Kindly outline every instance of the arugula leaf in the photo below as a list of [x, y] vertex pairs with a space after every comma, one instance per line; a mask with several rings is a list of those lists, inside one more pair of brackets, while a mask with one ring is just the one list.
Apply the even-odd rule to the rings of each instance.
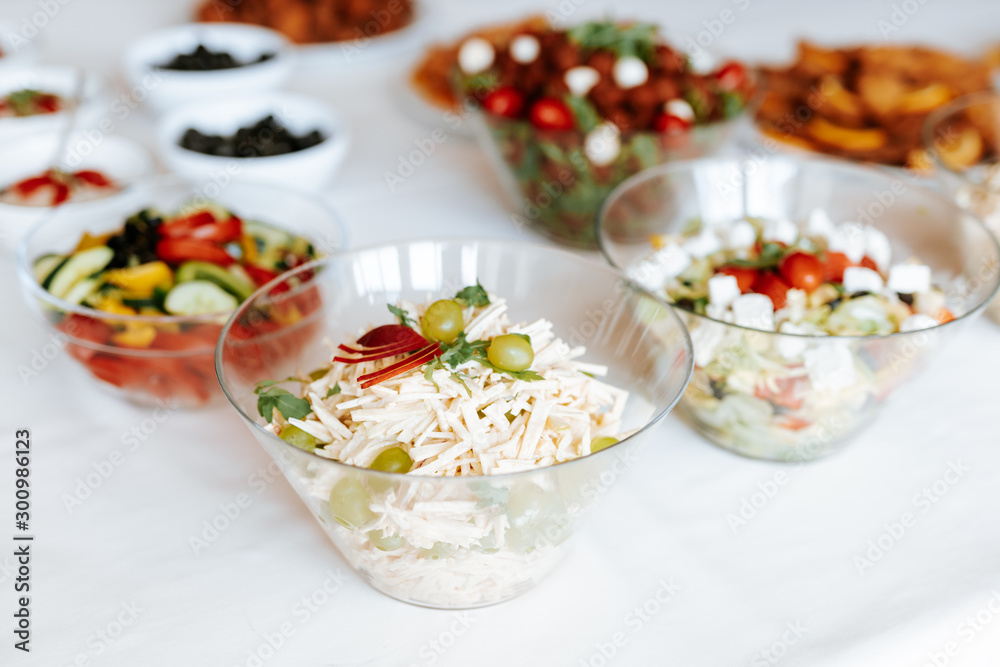
[[609, 20], [581, 24], [569, 30], [567, 34], [570, 40], [585, 48], [596, 49], [604, 48], [612, 50], [619, 56], [636, 56], [648, 61], [655, 55], [655, 41], [657, 30], [655, 25], [644, 23], [637, 23], [627, 26], [621, 26]]
[[330, 397], [341, 393], [341, 389], [338, 382], [333, 387], [329, 388], [325, 398], [330, 398]]
[[294, 418], [302, 419], [308, 415], [312, 410], [308, 401], [297, 397], [286, 390], [278, 387], [271, 387], [267, 389], [262, 388], [254, 390], [258, 395], [258, 413], [270, 423], [273, 419], [273, 412], [276, 408], [286, 419]]
[[468, 286], [459, 291], [455, 296], [455, 300], [467, 307], [482, 307], [490, 304], [489, 298], [485, 290], [477, 280], [476, 286]]
[[416, 321], [409, 317], [405, 310], [391, 304], [387, 304], [388, 310], [400, 320], [400, 325], [412, 327]]
[[745, 105], [740, 95], [729, 91], [723, 91], [721, 94], [721, 99], [723, 114], [726, 119], [733, 118], [739, 115]]
[[436, 358], [424, 365], [424, 376], [426, 380], [430, 382], [435, 386], [436, 390], [440, 392], [440, 386], [433, 377], [433, 372], [438, 369], [443, 368], [440, 359]]
[[531, 344], [531, 340], [529, 335], [522, 333], [514, 333], [510, 334], [521, 338], [530, 344]]
[[596, 109], [587, 99], [573, 95], [566, 95], [563, 100], [571, 110], [576, 118], [579, 129], [585, 133], [590, 132], [600, 124], [601, 120], [600, 116]]

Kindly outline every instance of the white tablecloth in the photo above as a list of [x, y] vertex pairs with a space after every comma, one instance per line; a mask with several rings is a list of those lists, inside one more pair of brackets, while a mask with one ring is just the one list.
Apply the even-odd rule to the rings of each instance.
[[[526, 596], [495, 607], [459, 613], [418, 609], [377, 594], [353, 574], [228, 406], [158, 417], [98, 393], [65, 353], [24, 382], [16, 371], [47, 344], [45, 329], [31, 319], [17, 292], [12, 261], [2, 260], [0, 352], [5, 373], [0, 377], [0, 541], [12, 545], [14, 430], [33, 430], [32, 653], [13, 650], [13, 547], [0, 550], [0, 665], [213, 665], [659, 665], [960, 666], [1000, 664], [1000, 443], [996, 378], [1000, 375], [1000, 329], [980, 321], [843, 453], [799, 468], [742, 459], [710, 446], [672, 417], [663, 422], [643, 459], [609, 495], [559, 570]], [[355, 128], [348, 163], [327, 193], [349, 227], [354, 246], [407, 237], [456, 235], [509, 238], [524, 235], [510, 223], [485, 160], [469, 141], [449, 137], [406, 182], [390, 193], [384, 175], [431, 130], [400, 111], [393, 93], [405, 60], [349, 70], [335, 66], [299, 72], [291, 87], [334, 103]], [[927, 41], [970, 52], [1000, 38], [1000, 4], [917, 0], [821, 3], [751, 0], [677, 3], [553, 0], [544, 7], [578, 19], [608, 13], [659, 20], [679, 42], [715, 31], [712, 49], [752, 58], [784, 58], [801, 35], [839, 41]], [[189, 3], [112, 0], [3, 0], [0, 15], [17, 20], [46, 9], [55, 14], [40, 32], [44, 61], [85, 65], [120, 82], [121, 47], [144, 31], [186, 20]], [[529, 10], [531, 3], [465, 3], [435, 3], [429, 29], [440, 34]], [[190, 540], [242, 495], [247, 502], [229, 527], [196, 553]], [[149, 143], [151, 120], [136, 111], [121, 132]], [[69, 510], [64, 499], [88, 478], [99, 481], [86, 500]]]

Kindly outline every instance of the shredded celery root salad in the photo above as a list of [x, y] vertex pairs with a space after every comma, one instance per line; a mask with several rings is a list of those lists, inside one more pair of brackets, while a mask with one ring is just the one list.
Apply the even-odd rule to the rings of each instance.
[[[536, 478], [450, 484], [431, 484], [432, 477], [485, 476], [538, 469], [581, 457], [608, 447], [625, 437], [621, 424], [629, 392], [599, 380], [607, 368], [579, 360], [586, 348], [572, 347], [556, 336], [549, 320], [513, 324], [507, 313], [507, 302], [477, 285], [461, 289], [453, 298], [421, 304], [403, 301], [388, 307], [399, 322], [374, 327], [351, 341], [329, 344], [334, 349], [332, 363], [295, 378], [257, 383], [258, 411], [268, 421], [265, 428], [296, 447], [361, 468], [401, 473], [397, 486], [372, 476], [358, 475], [312, 460], [298, 466], [295, 472], [328, 531], [354, 565], [380, 589], [403, 600], [445, 607], [475, 606], [508, 599], [536, 582], [554, 563], [569, 524], [579, 509], [566, 505], [551, 479]], [[281, 382], [299, 386], [295, 394], [279, 386]]]
[[[782, 459], [811, 458], [825, 452], [827, 446], [870, 416], [869, 407], [900, 381], [905, 363], [885, 359], [886, 354], [851, 337], [878, 336], [929, 329], [954, 319], [943, 289], [933, 282], [931, 268], [910, 256], [893, 257], [891, 242], [881, 230], [849, 221], [836, 225], [824, 211], [817, 209], [800, 225], [786, 219], [741, 219], [709, 225], [695, 219], [679, 234], [653, 236], [651, 254], [629, 267], [630, 277], [680, 308], [711, 319], [689, 318], [697, 368], [682, 405], [711, 439], [747, 455]], [[711, 320], [756, 330], [796, 335], [761, 336], [737, 327], [721, 326]]]

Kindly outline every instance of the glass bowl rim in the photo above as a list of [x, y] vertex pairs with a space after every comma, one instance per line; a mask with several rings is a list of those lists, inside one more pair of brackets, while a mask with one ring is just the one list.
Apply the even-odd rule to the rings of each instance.
[[[57, 212], [53, 211], [43, 220], [37, 223], [19, 244], [16, 253], [16, 272], [22, 284], [22, 288], [26, 287], [29, 294], [61, 311], [98, 319], [124, 323], [161, 324], [190, 324], [211, 323], [229, 315], [234, 311], [217, 312], [191, 316], [181, 315], [138, 315], [111, 313], [69, 302], [54, 296], [39, 284], [28, 264], [27, 250], [29, 244], [43, 228], [47, 230], [54, 221], [68, 223], [57, 216]], [[348, 230], [342, 219], [332, 206], [316, 194], [261, 182], [242, 181], [229, 184], [256, 189], [265, 188], [276, 194], [290, 195], [306, 200], [329, 215], [333, 230], [337, 232], [343, 247], [348, 247]], [[139, 194], [145, 186], [157, 189], [180, 184], [198, 186], [197, 180], [173, 174], [153, 176], [135, 181], [131, 184]], [[215, 346], [209, 345], [204, 350], [211, 350]], [[67, 211], [72, 214], [77, 208]], [[74, 216], [69, 216], [69, 220], [74, 220]], [[121, 349], [113, 346], [113, 350]]]
[[375, 243], [314, 260], [293, 269], [284, 274], [285, 279], [301, 271], [308, 271], [337, 260], [349, 260], [359, 255], [389, 248], [397, 249], [415, 244], [431, 243], [467, 246], [471, 244], [534, 249], [559, 254], [578, 262], [588, 264], [595, 269], [607, 269], [630, 290], [643, 297], [649, 298], [664, 308], [681, 334], [686, 358], [682, 387], [665, 407], [657, 410], [644, 424], [629, 435], [603, 450], [560, 463], [529, 470], [488, 475], [448, 476], [418, 476], [401, 473], [375, 470], [352, 465], [298, 448], [265, 429], [237, 403], [230, 391], [229, 384], [224, 380], [223, 344], [238, 316], [253, 302], [265, 294], [281, 281], [281, 276], [260, 287], [234, 310], [219, 335], [214, 357], [217, 380], [228, 402], [246, 422], [250, 423], [255, 434], [259, 432], [270, 441], [278, 443], [284, 451], [291, 451], [342, 468], [346, 471], [358, 471], [388, 480], [406, 479], [448, 484], [462, 484], [489, 479], [515, 480], [535, 476], [597, 456], [606, 457], [620, 445], [654, 428], [680, 401], [692, 377], [694, 369], [694, 352], [689, 332], [681, 319], [668, 303], [626, 277], [614, 267], [564, 248], [551, 246], [532, 241], [493, 239], [471, 237], [449, 236], [407, 239], [392, 243]]
[[[702, 163], [735, 164], [743, 171], [748, 163], [781, 162], [799, 167], [803, 165], [845, 172], [885, 181], [895, 180], [890, 173], [876, 165], [847, 162], [819, 156], [794, 156], [786, 154], [776, 154], [761, 158], [741, 152], [737, 155], [713, 156], [674, 161], [651, 167], [628, 178], [611, 191], [601, 206], [595, 218], [594, 234], [599, 250], [609, 264], [623, 273], [626, 269], [615, 262], [606, 246], [602, 232], [603, 224], [611, 205], [629, 188], [671, 172], [692, 171]], [[993, 287], [985, 298], [962, 314], [948, 322], [924, 329], [904, 332], [899, 331], [888, 334], [852, 335], [802, 334], [763, 330], [723, 321], [669, 304], [672, 307], [698, 319], [753, 333], [771, 336], [830, 341], [844, 340], [848, 341], [881, 340], [893, 338], [912, 337], [941, 329], [975, 315], [986, 307], [1000, 289], [1000, 270], [993, 273]], [[996, 256], [1000, 259], [1000, 243], [977, 216], [961, 207], [950, 198], [921, 184], [911, 184], [924, 195], [936, 199], [974, 221], [990, 240], [996, 252]]]

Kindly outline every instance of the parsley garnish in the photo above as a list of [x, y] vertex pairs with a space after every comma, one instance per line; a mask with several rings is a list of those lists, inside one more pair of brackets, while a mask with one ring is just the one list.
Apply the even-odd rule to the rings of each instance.
[[484, 288], [477, 282], [476, 286], [467, 286], [455, 294], [455, 300], [466, 307], [483, 307], [490, 304], [489, 298]]
[[273, 419], [273, 412], [276, 408], [286, 420], [291, 418], [304, 419], [312, 410], [308, 401], [295, 396], [288, 391], [279, 387], [273, 386], [280, 382], [293, 381], [301, 381], [296, 378], [287, 378], [283, 380], [271, 380], [258, 382], [253, 392], [258, 395], [258, 413], [270, 423]]
[[405, 310], [391, 304], [387, 304], [389, 311], [399, 319], [401, 325], [411, 327], [416, 323], [413, 319], [409, 317]]

